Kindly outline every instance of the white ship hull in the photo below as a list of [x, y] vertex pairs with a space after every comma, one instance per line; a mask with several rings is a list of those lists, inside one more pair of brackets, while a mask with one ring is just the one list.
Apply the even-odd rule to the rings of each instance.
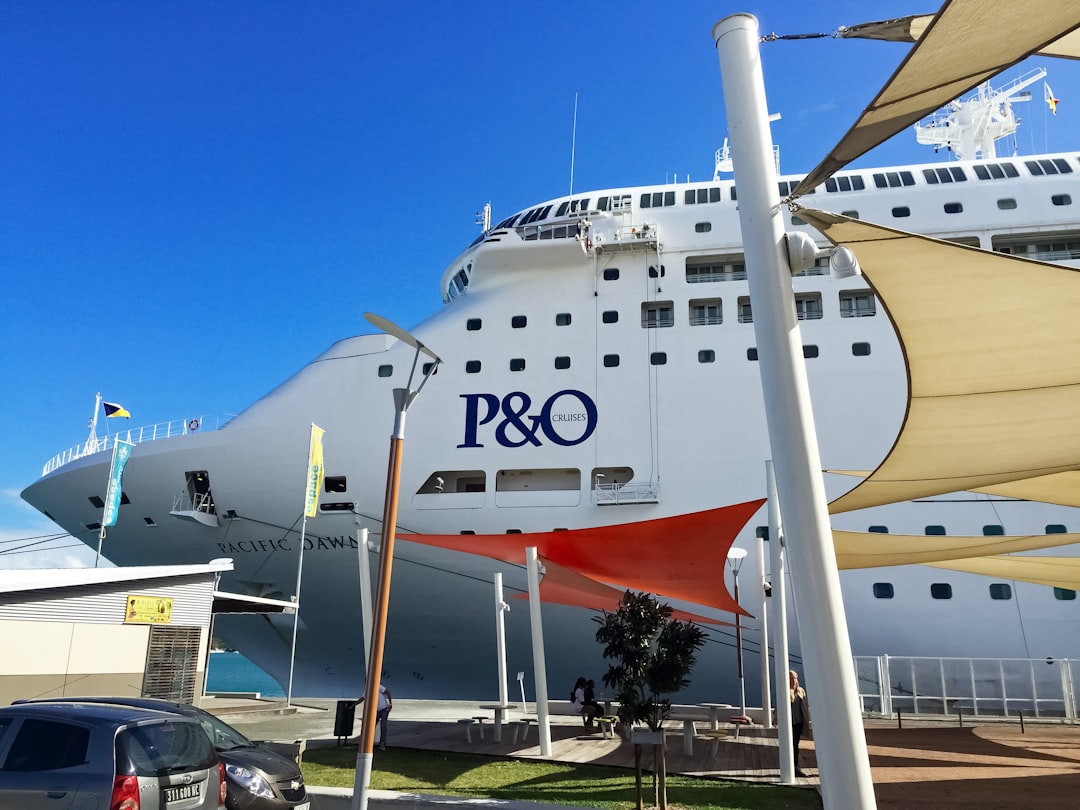
[[[739, 321], [748, 286], [736, 271], [741, 252], [737, 214], [730, 181], [619, 189], [574, 195], [589, 200], [589, 240], [576, 238], [576, 219], [555, 214], [561, 198], [530, 209], [468, 248], [443, 274], [444, 308], [410, 331], [446, 360], [409, 411], [401, 480], [398, 538], [384, 673], [399, 697], [489, 698], [497, 693], [492, 574], [501, 570], [508, 592], [526, 592], [524, 568], [407, 542], [409, 534], [537, 532], [651, 520], [763, 498], [768, 444], [751, 323]], [[395, 388], [404, 384], [413, 355], [407, 347], [380, 335], [346, 338], [221, 429], [138, 443], [124, 474], [125, 503], [102, 551], [117, 564], [193, 563], [231, 556], [236, 568], [221, 588], [288, 600], [295, 588], [303, 497], [299, 486], [311, 422], [325, 428], [326, 471], [341, 491], [322, 492], [320, 514], [308, 521], [294, 694], [331, 697], [358, 695], [363, 681], [357, 530], [380, 531]], [[854, 654], [1080, 658], [1076, 605], [1046, 587], [1011, 581], [1012, 599], [991, 600], [985, 578], [918, 566], [841, 572]], [[807, 318], [800, 323], [823, 462], [835, 469], [870, 470], [887, 454], [903, 419], [907, 391], [900, 348], [879, 302], [873, 314], [850, 309], [865, 284], [813, 275], [793, 279]], [[1075, 220], [1049, 198], [1076, 180], [1026, 176], [1019, 158], [1020, 177], [981, 184], [966, 162], [966, 183], [877, 190], [864, 169], [866, 191], [818, 194], [814, 206], [892, 223], [897, 204], [911, 209], [902, 228], [944, 238], [960, 237], [990, 250], [1008, 242], [1067, 246], [1055, 259], [1080, 267]], [[837, 529], [919, 535], [938, 525], [952, 535], [981, 535], [989, 525], [1009, 534], [1043, 534], [1051, 526], [1080, 527], [1077, 510], [963, 493], [836, 516]], [[97, 452], [65, 462], [24, 491], [24, 498], [80, 539], [95, 545], [100, 509], [89, 499], [104, 496], [111, 453]], [[544, 607], [549, 684], [605, 671], [587, 609]], [[222, 616], [216, 634], [282, 681], [287, 681], [292, 617]], [[684, 700], [734, 695], [734, 632], [713, 628]], [[509, 672], [533, 673], [525, 603], [514, 601], [507, 622]], [[204, 522], [172, 516], [176, 494], [198, 495], [190, 474], [207, 474], [214, 519]], [[657, 496], [612, 506], [602, 503], [596, 485], [640, 487]], [[752, 620], [745, 629], [749, 700], [755, 702], [759, 631]], [[737, 544], [752, 549], [764, 509], [740, 533]], [[1008, 211], [978, 205], [990, 193], [1021, 203]], [[826, 476], [830, 498], [851, 488], [854, 478]], [[930, 585], [951, 583], [952, 599], [931, 599]], [[744, 586], [744, 606], [758, 613], [756, 589]], [[876, 598], [874, 583], [892, 583], [894, 599]], [[551, 205], [549, 213], [522, 225], [529, 212]], [[963, 212], [943, 217], [943, 204], [958, 202]], [[702, 188], [704, 204], [684, 203]], [[1059, 156], [1080, 172], [1080, 158]], [[731, 615], [690, 608], [729, 621]], [[626, 211], [611, 208], [625, 194]], [[922, 167], [903, 167], [920, 180]]]

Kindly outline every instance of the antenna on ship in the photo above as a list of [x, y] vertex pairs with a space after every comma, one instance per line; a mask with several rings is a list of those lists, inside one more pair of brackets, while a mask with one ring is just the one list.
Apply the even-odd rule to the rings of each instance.
[[952, 152], [960, 159], [992, 159], [997, 157], [996, 141], [1014, 135], [1020, 123], [1012, 108], [1012, 102], [1031, 101], [1031, 93], [1021, 91], [1046, 76], [1046, 69], [1039, 68], [1026, 74], [997, 90], [992, 89], [988, 81], [981, 84], [975, 94], [966, 100], [956, 99], [929, 118], [915, 125], [917, 143], [934, 146], [935, 153], [943, 147]]
[[572, 205], [574, 170], [576, 143], [576, 124], [578, 105], [578, 93], [575, 93], [572, 133], [570, 172], [569, 197]]
[[491, 204], [489, 200], [483, 207], [481, 211], [476, 213], [476, 223], [481, 225], [483, 232], [486, 233], [491, 229]]

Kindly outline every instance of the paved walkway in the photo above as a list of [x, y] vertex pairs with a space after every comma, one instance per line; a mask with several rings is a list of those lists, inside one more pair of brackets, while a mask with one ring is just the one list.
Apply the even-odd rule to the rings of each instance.
[[[917, 724], [906, 719], [902, 729], [884, 721], [866, 721], [866, 737], [879, 810], [1026, 810], [1030, 808], [1080, 806], [1080, 727], [1027, 723], [1023, 733], [1017, 724], [991, 723], [960, 727], [947, 721]], [[536, 727], [530, 729], [531, 738], [515, 743], [509, 729], [498, 745], [491, 740], [489, 723], [484, 741], [467, 742], [457, 719], [480, 714], [476, 703], [433, 701], [396, 701], [390, 727], [390, 745], [532, 758], [539, 756]], [[738, 742], [728, 741], [718, 744], [701, 737], [695, 738], [693, 756], [683, 754], [681, 729], [673, 728], [668, 735], [668, 766], [670, 772], [704, 774], [719, 778], [774, 783], [780, 778], [775, 763], [775, 734], [759, 728]], [[303, 707], [291, 714], [246, 716], [213, 704], [206, 706], [248, 735], [260, 739], [307, 739], [313, 744], [333, 744], [334, 701], [298, 701]], [[632, 762], [631, 747], [584, 731], [577, 717], [555, 717], [552, 724], [553, 759], [622, 766]], [[802, 787], [817, 788], [812, 741], [803, 741], [807, 778], [798, 780]]]

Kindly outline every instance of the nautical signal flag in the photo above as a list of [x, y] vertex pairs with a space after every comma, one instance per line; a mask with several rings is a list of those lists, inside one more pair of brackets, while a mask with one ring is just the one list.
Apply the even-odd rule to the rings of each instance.
[[1044, 82], [1044, 97], [1053, 115], [1057, 115], [1057, 106], [1060, 102], [1060, 100], [1054, 96], [1053, 92], [1049, 86], [1048, 83]]
[[115, 417], [126, 418], [130, 418], [131, 415], [129, 411], [122, 406], [116, 403], [104, 402], [103, 400], [102, 404], [107, 418]]
[[316, 517], [319, 495], [324, 479], [323, 440], [324, 430], [312, 423], [310, 437], [308, 466], [305, 493], [305, 517]]

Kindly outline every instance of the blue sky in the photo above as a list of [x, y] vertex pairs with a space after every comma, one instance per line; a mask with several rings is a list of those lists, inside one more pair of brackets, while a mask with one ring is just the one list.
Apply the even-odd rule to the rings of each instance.
[[[0, 553], [0, 566], [92, 563], [93, 554], [61, 542], [26, 546], [57, 529], [18, 499], [49, 457], [84, 440], [96, 392], [132, 411], [123, 427], [239, 412], [338, 339], [370, 331], [361, 313], [372, 310], [407, 328], [438, 309], [440, 272], [479, 233], [474, 214], [490, 200], [495, 220], [569, 190], [575, 93], [578, 97], [574, 189], [711, 178], [713, 153], [727, 134], [712, 26], [723, 14], [746, 10], [758, 16], [764, 33], [830, 32], [842, 25], [933, 10], [933, 4], [834, 2], [643, 2], [453, 3], [295, 2], [208, 0], [85, 3], [3, 0], [0, 4], [0, 275], [7, 289], [0, 324], [0, 354], [9, 391], [0, 404], [6, 434], [0, 453]], [[783, 172], [806, 172], [839, 139], [903, 58], [907, 45], [826, 39], [768, 44], [764, 49], [766, 79]], [[1020, 151], [1066, 150], [1080, 120], [1080, 65], [1038, 59], [1062, 104], [1052, 120], [1040, 98], [1021, 107]], [[855, 165], [933, 160], [906, 132]]]

